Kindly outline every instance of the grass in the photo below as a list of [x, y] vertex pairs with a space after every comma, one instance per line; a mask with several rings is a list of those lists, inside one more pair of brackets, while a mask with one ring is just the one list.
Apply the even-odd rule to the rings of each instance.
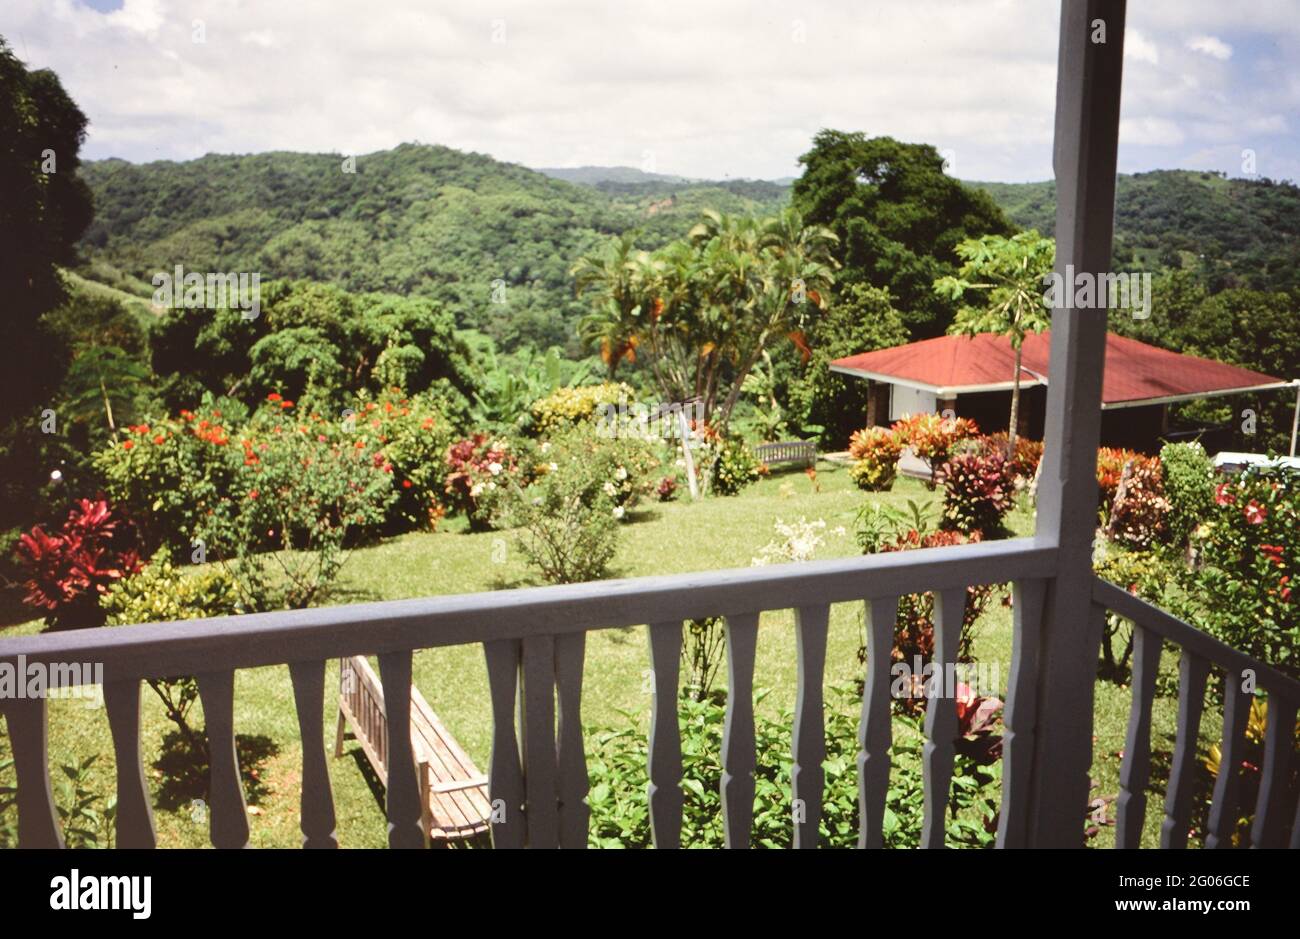
[[[798, 471], [762, 479], [737, 497], [645, 504], [622, 530], [613, 575], [633, 576], [745, 566], [772, 538], [775, 519], [824, 519], [827, 533], [818, 558], [857, 555], [853, 534], [855, 515], [868, 497], [854, 488], [844, 467], [823, 462], [815, 484]], [[537, 583], [506, 533], [467, 533], [450, 528], [442, 532], [404, 535], [354, 552], [344, 569], [333, 603], [343, 603], [500, 589]], [[240, 671], [236, 681], [235, 722], [247, 774], [252, 845], [290, 847], [302, 842], [298, 826], [301, 750], [289, 672], [284, 666]], [[488, 766], [491, 730], [485, 662], [478, 645], [417, 651], [413, 681], [481, 768]], [[649, 654], [643, 627], [598, 630], [589, 634], [584, 672], [583, 719], [586, 726], [622, 724], [631, 713], [647, 728], [651, 700], [644, 687]], [[202, 780], [183, 783], [165, 769], [177, 750], [164, 742], [171, 727], [149, 687], [142, 687], [142, 744], [161, 846], [206, 846]], [[113, 791], [112, 747], [105, 714], [74, 699], [50, 701], [50, 751], [58, 802], [72, 801], [59, 791], [58, 767], [98, 754], [90, 785], [107, 798]], [[343, 759], [331, 762], [340, 845], [378, 847], [386, 843], [381, 791], [357, 745], [349, 739]], [[772, 690], [760, 706], [772, 713], [794, 706], [796, 655], [792, 613], [782, 610], [762, 617], [754, 684]], [[1128, 711], [1129, 690], [1099, 681], [1096, 695], [1094, 796], [1115, 796]], [[837, 604], [832, 608], [826, 666], [827, 685], [860, 678], [861, 604]], [[1175, 730], [1176, 700], [1159, 696], [1153, 714], [1157, 792], [1151, 792], [1143, 844], [1157, 843], [1164, 781]], [[1009, 609], [995, 601], [976, 627], [975, 654], [981, 662], [996, 663], [1005, 690], [1011, 651], [1011, 619]], [[938, 501], [915, 480], [900, 479], [891, 491], [870, 498], [902, 509], [909, 501]], [[1032, 532], [1032, 514], [1022, 505], [1009, 516], [1009, 528], [1019, 536]], [[337, 706], [328, 692], [321, 723], [332, 750]], [[1202, 728], [1203, 746], [1218, 738], [1218, 715], [1209, 707]], [[41, 623], [31, 620], [1, 634], [7, 636], [38, 633]], [[337, 661], [328, 666], [327, 688], [337, 687]], [[1163, 670], [1176, 674], [1176, 656], [1167, 650]], [[1113, 829], [1105, 826], [1094, 843], [1104, 845], [1113, 839]], [[0, 786], [13, 784], [12, 769], [0, 770]], [[201, 707], [196, 704], [193, 725], [202, 727]], [[0, 734], [0, 764], [8, 747]], [[717, 682], [725, 687], [725, 665]]]

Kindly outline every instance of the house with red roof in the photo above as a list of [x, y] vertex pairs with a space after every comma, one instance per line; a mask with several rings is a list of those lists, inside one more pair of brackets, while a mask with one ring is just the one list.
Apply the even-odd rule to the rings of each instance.
[[[831, 370], [870, 382], [867, 425], [886, 425], [910, 413], [953, 411], [956, 416], [973, 418], [985, 432], [1007, 429], [1016, 356], [1007, 337], [984, 332], [975, 336], [948, 335], [832, 360]], [[1180, 401], [1293, 387], [1300, 389], [1300, 384], [1225, 363], [1166, 350], [1113, 333], [1107, 333], [1102, 393], [1101, 444], [1154, 452], [1168, 429], [1168, 405]], [[1021, 403], [1018, 434], [1042, 439], [1049, 372], [1050, 330], [1027, 336], [1023, 344], [1020, 375]]]

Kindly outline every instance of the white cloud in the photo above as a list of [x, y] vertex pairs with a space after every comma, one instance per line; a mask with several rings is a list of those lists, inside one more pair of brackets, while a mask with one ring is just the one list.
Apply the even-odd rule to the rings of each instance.
[[1231, 58], [1233, 51], [1232, 47], [1215, 36], [1206, 35], [1193, 37], [1187, 41], [1187, 49], [1202, 53], [1220, 61], [1225, 61]]
[[1125, 37], [1124, 55], [1126, 59], [1145, 62], [1155, 65], [1159, 63], [1159, 55], [1157, 46], [1138, 29], [1129, 28]]
[[[968, 179], [1042, 179], [1050, 176], [1059, 10], [1043, 0], [929, 0], [849, 5], [837, 0], [667, 0], [633, 5], [591, 0], [496, 0], [488, 7], [471, 0], [386, 0], [382, 8], [353, 0], [128, 0], [118, 12], [102, 15], [78, 0], [2, 0], [0, 31], [29, 66], [53, 68], [91, 121], [85, 155], [143, 160], [278, 149], [364, 153], [414, 139], [473, 151], [532, 166], [655, 162], [659, 171], [705, 177], [793, 175], [815, 132], [830, 126], [930, 143], [952, 152], [957, 173]], [[1188, 48], [1187, 37], [1231, 37], [1241, 63], [1300, 58], [1300, 29], [1284, 2], [1259, 0], [1247, 22], [1215, 0], [1184, 0], [1175, 18], [1159, 5], [1129, 5], [1121, 165], [1129, 169], [1168, 166], [1222, 142], [1224, 125], [1247, 136], [1274, 133], [1278, 148], [1300, 149], [1275, 117], [1300, 112], [1300, 79], [1240, 79], [1207, 50]], [[204, 43], [191, 41], [195, 19], [204, 21]]]

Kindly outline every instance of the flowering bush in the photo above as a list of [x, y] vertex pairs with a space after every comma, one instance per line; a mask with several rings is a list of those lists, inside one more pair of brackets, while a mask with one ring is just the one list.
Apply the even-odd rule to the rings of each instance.
[[634, 403], [635, 391], [625, 383], [606, 382], [595, 385], [560, 388], [532, 405], [533, 431], [539, 436], [548, 436], [570, 425], [603, 418], [603, 405], [613, 405], [617, 407], [621, 402]]
[[73, 507], [59, 533], [47, 534], [40, 525], [20, 537], [16, 550], [26, 578], [24, 602], [46, 611], [46, 623], [53, 628], [73, 628], [97, 626], [104, 622], [98, 600], [114, 583], [135, 573], [140, 568], [133, 529], [114, 514], [107, 502], [82, 499]]
[[479, 433], [450, 445], [445, 454], [445, 463], [449, 469], [444, 488], [454, 508], [466, 514], [472, 530], [486, 530], [492, 527], [494, 504], [500, 487], [504, 487], [516, 470], [515, 459], [508, 442]]
[[596, 432], [591, 427], [578, 425], [558, 433], [539, 447], [534, 474], [539, 476], [567, 463], [577, 464], [571, 470], [584, 478], [579, 493], [585, 503], [592, 504], [599, 494], [612, 503], [620, 520], [642, 497], [650, 494], [654, 475], [660, 468], [660, 461], [649, 441], [634, 437], [608, 437]]
[[[250, 421], [239, 441], [244, 457], [238, 490], [239, 506], [235, 523], [236, 537], [232, 545], [216, 545], [218, 557], [233, 555], [239, 559], [237, 579], [245, 592], [244, 600], [254, 608], [299, 608], [312, 602], [332, 583], [345, 559], [344, 548], [352, 532], [378, 530], [395, 498], [392, 464], [363, 437], [326, 433], [326, 422], [303, 420], [279, 408], [262, 408]], [[253, 555], [262, 548], [273, 552], [275, 565]]]
[[442, 501], [445, 496], [449, 469], [445, 455], [453, 440], [452, 426], [437, 398], [428, 392], [407, 397], [400, 388], [392, 387], [373, 400], [358, 401], [350, 425], [346, 419], [342, 426], [377, 452], [392, 466], [392, 477], [397, 497], [389, 511], [388, 525], [390, 529], [433, 529], [443, 513]]
[[877, 427], [868, 427], [854, 432], [850, 438], [849, 453], [855, 461], [849, 472], [850, 476], [859, 488], [869, 491], [887, 491], [894, 483], [897, 473], [897, 464], [903, 445], [897, 432]]
[[128, 427], [124, 438], [95, 453], [91, 460], [103, 477], [108, 497], [140, 525], [143, 543], [149, 549], [164, 545], [174, 559], [190, 556], [192, 542], [200, 539], [209, 544], [231, 541], [238, 502], [232, 498], [241, 469], [241, 454], [231, 444], [232, 432], [247, 416], [240, 404], [208, 398], [197, 411], [182, 410], [177, 417], [160, 419]]
[[1235, 648], [1293, 675], [1300, 675], [1300, 598], [1293, 587], [1300, 563], [1300, 474], [1282, 469], [1256, 468], [1215, 486], [1212, 506], [1204, 523], [1193, 532], [1192, 541], [1198, 563], [1186, 572], [1184, 588], [1171, 598], [1175, 611], [1189, 621]]
[[944, 487], [943, 527], [969, 534], [976, 532], [990, 536], [1001, 529], [1004, 516], [1014, 506], [1015, 490], [1015, 479], [1006, 460], [1000, 453], [985, 454], [967, 453], [950, 458], [935, 471], [935, 483]]

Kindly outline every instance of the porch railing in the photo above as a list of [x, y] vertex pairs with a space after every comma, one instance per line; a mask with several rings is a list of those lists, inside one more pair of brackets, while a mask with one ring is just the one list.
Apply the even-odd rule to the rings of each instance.
[[[762, 612], [795, 610], [798, 688], [793, 722], [792, 823], [795, 847], [815, 847], [821, 814], [825, 747], [822, 693], [830, 604], [849, 601], [866, 602], [867, 662], [859, 732], [860, 847], [879, 847], [890, 771], [890, 662], [898, 598], [905, 593], [935, 592], [935, 665], [956, 664], [967, 586], [1013, 582], [1013, 647], [1005, 721], [1003, 791], [997, 845], [1008, 848], [1032, 843], [1027, 805], [1037, 735], [1050, 735], [1038, 708], [1039, 630], [1055, 549], [1020, 539], [850, 559], [380, 603], [36, 636], [0, 641], [0, 663], [51, 666], [73, 662], [102, 664], [104, 696], [117, 765], [118, 846], [153, 847], [155, 836], [140, 747], [140, 681], [185, 673], [198, 676], [211, 758], [210, 837], [216, 847], [244, 847], [250, 834], [235, 753], [233, 693], [236, 669], [288, 664], [303, 744], [301, 825], [306, 845], [335, 846], [335, 818], [322, 725], [326, 661], [356, 654], [377, 654], [383, 687], [409, 688], [413, 650], [481, 642], [487, 660], [493, 725], [490, 788], [493, 844], [505, 847], [583, 847], [588, 839], [587, 777], [581, 722], [582, 677], [586, 634], [591, 630], [647, 624], [653, 689], [647, 792], [654, 845], [678, 847], [682, 823], [682, 762], [677, 709], [683, 620], [724, 615], [729, 681], [722, 751], [722, 807], [726, 845], [748, 847], [754, 798], [755, 740], [752, 699], [756, 641]], [[1287, 814], [1287, 777], [1300, 684], [1102, 581], [1094, 583], [1094, 621], [1110, 609], [1136, 621], [1134, 703], [1122, 773], [1117, 845], [1135, 847], [1142, 823], [1150, 764], [1150, 713], [1161, 641], [1183, 648], [1178, 738], [1162, 840], [1166, 848], [1185, 845], [1199, 718], [1210, 664], [1235, 675], [1247, 669], [1271, 696], [1266, 756], [1253, 840], [1261, 846], [1279, 843]], [[48, 778], [46, 701], [35, 698], [1, 701], [15, 753], [20, 846], [49, 847], [63, 844]], [[390, 847], [423, 846], [419, 787], [410, 742], [410, 695], [390, 694], [384, 748], [390, 767], [386, 805]], [[927, 703], [923, 746], [924, 816], [921, 846], [942, 847], [957, 733], [956, 701], [938, 696]], [[1228, 689], [1222, 766], [1238, 765], [1251, 696]], [[1214, 795], [1209, 844], [1222, 843], [1236, 820], [1235, 773], [1221, 771]]]

